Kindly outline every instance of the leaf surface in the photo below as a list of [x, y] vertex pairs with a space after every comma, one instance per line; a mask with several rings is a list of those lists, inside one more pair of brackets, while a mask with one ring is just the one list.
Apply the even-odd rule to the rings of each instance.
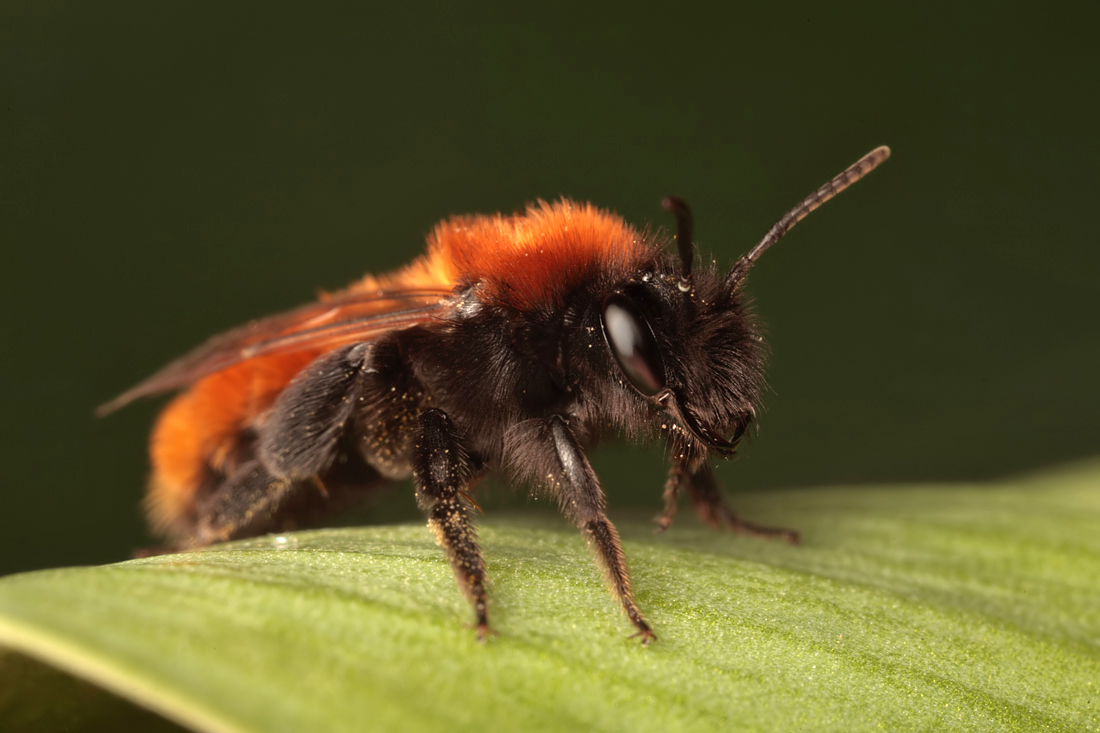
[[933, 730], [1100, 731], [1100, 470], [1094, 465], [998, 484], [808, 489], [738, 497], [738, 509], [755, 520], [795, 526], [804, 532], [801, 548], [700, 529], [687, 517], [662, 536], [641, 518], [619, 520], [639, 602], [660, 638], [649, 649], [640, 646], [604, 586], [579, 534], [550, 517], [485, 518], [480, 532], [492, 579], [492, 618], [498, 637], [479, 645], [468, 625], [473, 617], [430, 533], [421, 525], [303, 532], [107, 566], [33, 572], [0, 579], [0, 661], [0, 729], [76, 729], [76, 724], [146, 715], [38, 663], [55, 667], [198, 731], [505, 730]]

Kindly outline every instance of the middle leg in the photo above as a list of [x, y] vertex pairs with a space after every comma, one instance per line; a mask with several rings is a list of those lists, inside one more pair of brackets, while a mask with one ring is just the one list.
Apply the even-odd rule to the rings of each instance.
[[478, 639], [483, 641], [490, 632], [487, 615], [486, 571], [474, 528], [469, 517], [469, 500], [466, 493], [473, 471], [459, 436], [447, 414], [435, 407], [422, 411], [419, 417], [419, 433], [413, 448], [412, 465], [418, 505], [428, 514], [428, 523], [450, 560], [458, 585], [474, 606]]

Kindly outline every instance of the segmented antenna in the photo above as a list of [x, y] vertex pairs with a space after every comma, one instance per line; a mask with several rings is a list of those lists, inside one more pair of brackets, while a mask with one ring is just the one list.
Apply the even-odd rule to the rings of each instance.
[[693, 218], [689, 206], [681, 199], [674, 196], [668, 196], [662, 200], [662, 206], [676, 217], [677, 225], [677, 243], [682, 265], [681, 279], [678, 286], [681, 291], [686, 293], [691, 291], [691, 275], [693, 255]]
[[804, 199], [771, 227], [763, 238], [752, 250], [737, 261], [726, 278], [727, 287], [733, 287], [742, 280], [760, 255], [776, 242], [807, 215], [866, 175], [890, 156], [891, 152], [888, 146], [880, 146], [871, 151]]

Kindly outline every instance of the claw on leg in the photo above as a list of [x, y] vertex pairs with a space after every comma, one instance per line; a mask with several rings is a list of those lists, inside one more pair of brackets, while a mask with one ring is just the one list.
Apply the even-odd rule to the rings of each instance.
[[656, 641], [657, 637], [653, 631], [647, 625], [628, 638], [640, 638], [641, 644], [643, 647], [647, 647], [654, 641]]
[[484, 644], [492, 637], [496, 637], [497, 633], [489, 627], [488, 623], [479, 623], [474, 626], [477, 642]]

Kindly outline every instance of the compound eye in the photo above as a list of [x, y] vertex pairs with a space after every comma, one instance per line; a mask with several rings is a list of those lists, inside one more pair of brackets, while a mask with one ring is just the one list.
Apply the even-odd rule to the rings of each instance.
[[603, 301], [602, 322], [605, 338], [614, 357], [623, 373], [638, 391], [647, 396], [652, 396], [665, 388], [665, 377], [662, 360], [652, 329], [633, 301], [622, 293], [613, 293]]

